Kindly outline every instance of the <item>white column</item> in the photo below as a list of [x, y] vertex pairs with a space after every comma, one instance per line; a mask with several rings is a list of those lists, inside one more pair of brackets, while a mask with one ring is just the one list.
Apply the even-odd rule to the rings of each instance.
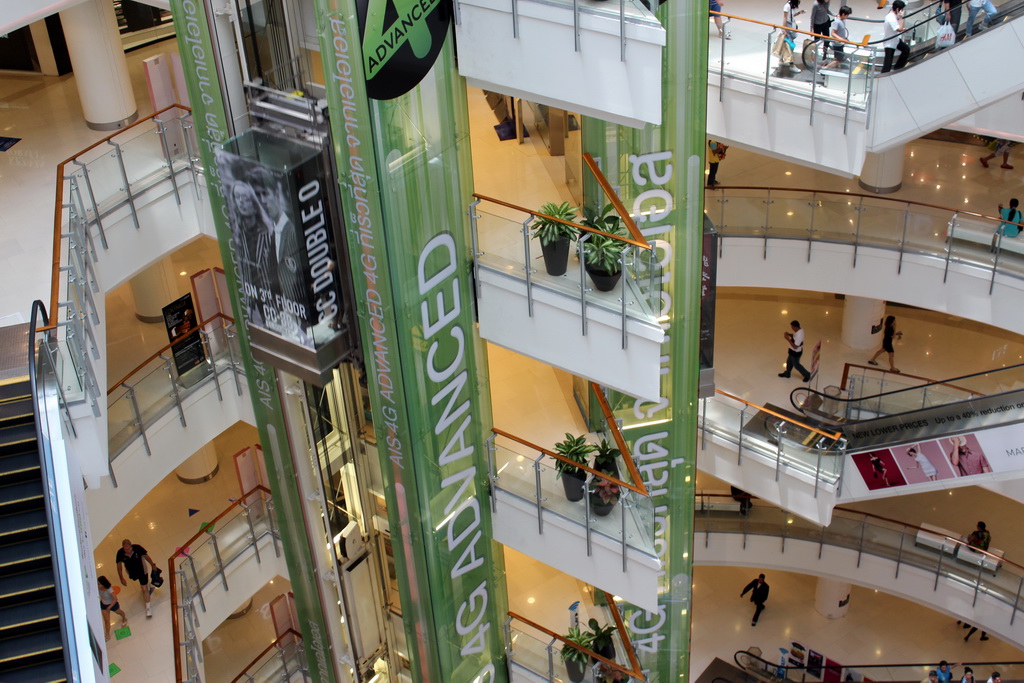
[[815, 600], [815, 608], [818, 613], [830, 619], [837, 619], [844, 618], [848, 613], [851, 590], [851, 584], [845, 582], [819, 577], [817, 580]]
[[225, 93], [228, 113], [233, 122], [233, 135], [237, 135], [249, 128], [248, 108], [243, 85], [243, 78], [239, 56], [239, 47], [236, 43], [236, 34], [232, 22], [233, 10], [231, 0], [213, 0], [214, 26], [213, 37], [217, 44], [217, 50], [221, 58], [222, 87]]
[[113, 5], [109, 0], [87, 0], [82, 3], [61, 12], [60, 16], [86, 123], [90, 129], [104, 131], [122, 128], [139, 118], [123, 48], [117, 26]]
[[142, 322], [151, 323], [158, 323], [163, 322], [162, 308], [177, 298], [176, 290], [171, 282], [163, 259], [153, 264], [130, 279], [129, 286], [134, 300], [136, 317]]
[[871, 325], [876, 325], [883, 316], [886, 302], [881, 300], [847, 295], [845, 299], [842, 328], [842, 343], [851, 348], [861, 350], [866, 350], [878, 347], [882, 341], [880, 336], [871, 334]]
[[863, 189], [880, 194], [892, 193], [897, 191], [901, 188], [905, 154], [905, 145], [900, 145], [881, 153], [867, 153], [858, 182]]
[[212, 443], [208, 443], [177, 468], [174, 473], [180, 481], [186, 484], [199, 484], [213, 478], [219, 471], [218, 457], [216, 449]]

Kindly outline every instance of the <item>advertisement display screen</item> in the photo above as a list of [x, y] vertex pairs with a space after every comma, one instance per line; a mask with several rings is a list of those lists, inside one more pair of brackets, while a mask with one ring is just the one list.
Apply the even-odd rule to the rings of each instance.
[[188, 293], [173, 302], [162, 308], [162, 312], [168, 336], [168, 341], [173, 342], [172, 349], [173, 360], [179, 376], [204, 363], [206, 357], [198, 327], [197, 319], [191, 293]]
[[311, 349], [337, 334], [341, 318], [341, 293], [330, 208], [324, 196], [325, 184], [319, 149], [291, 139], [280, 138], [261, 131], [250, 130], [226, 143], [216, 156], [224, 187], [236, 258], [237, 275], [244, 292], [249, 325], [264, 329], [294, 344]]

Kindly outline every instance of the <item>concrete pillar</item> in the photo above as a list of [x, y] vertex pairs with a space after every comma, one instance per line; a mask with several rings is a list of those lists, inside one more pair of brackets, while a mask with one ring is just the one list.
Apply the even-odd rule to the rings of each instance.
[[129, 285], [134, 300], [136, 317], [142, 322], [151, 323], [163, 323], [162, 308], [178, 297], [175, 289], [162, 259], [131, 278]]
[[219, 470], [219, 464], [216, 450], [212, 443], [206, 445], [190, 457], [175, 470], [175, 474], [181, 483], [190, 484], [198, 484], [209, 480], [216, 476]]
[[844, 618], [848, 613], [851, 590], [850, 583], [819, 577], [817, 581], [815, 600], [815, 608], [818, 613], [830, 619], [837, 619]]
[[847, 295], [845, 299], [842, 328], [842, 340], [843, 344], [853, 349], [866, 350], [877, 348], [881, 342], [881, 335], [871, 335], [871, 326], [877, 324], [884, 314], [886, 301]]
[[901, 188], [905, 154], [905, 145], [900, 145], [884, 152], [878, 153], [867, 153], [858, 182], [862, 188], [871, 192], [882, 194], [896, 192]]
[[107, 131], [123, 128], [139, 118], [112, 2], [108, 0], [87, 0], [60, 13], [61, 20], [86, 123], [92, 130]]

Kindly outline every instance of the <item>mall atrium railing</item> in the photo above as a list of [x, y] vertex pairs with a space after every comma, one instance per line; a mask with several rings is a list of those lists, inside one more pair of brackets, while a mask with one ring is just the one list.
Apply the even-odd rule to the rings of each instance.
[[269, 536], [274, 554], [280, 558], [281, 551], [279, 531], [270, 490], [262, 486], [256, 486], [203, 526], [201, 530], [184, 542], [168, 560], [168, 582], [170, 586], [175, 663], [175, 680], [180, 682], [201, 683], [202, 643], [196, 630], [200, 612], [206, 612], [205, 596], [214, 591], [229, 591], [229, 569], [234, 564], [252, 557], [259, 563], [266, 546], [261, 552], [261, 542]]
[[[130, 445], [140, 438], [147, 455], [152, 455], [146, 431], [170, 411], [176, 411], [182, 427], [188, 426], [185, 399], [212, 381], [219, 400], [223, 400], [220, 375], [225, 372], [231, 373], [237, 395], [241, 396], [244, 371], [233, 319], [220, 313], [202, 322], [197, 331], [189, 333], [164, 346], [120, 380], [114, 383], [108, 391], [108, 428], [110, 475], [115, 488], [117, 484], [112, 462]], [[199, 334], [205, 358], [197, 365], [180, 374], [173, 357], [175, 347], [188, 342], [187, 338], [194, 334]]]
[[[504, 624], [505, 647], [510, 669], [518, 666], [550, 683], [560, 683], [565, 680], [564, 674], [569, 667], [574, 667], [577, 673], [582, 671], [584, 675], [583, 681], [597, 683], [605, 681], [646, 681], [632, 644], [629, 639], [613, 596], [599, 589], [594, 589], [595, 600], [601, 597], [607, 615], [611, 615], [611, 623], [604, 626], [615, 626], [611, 638], [612, 647], [597, 652], [515, 612], [510, 611]], [[573, 665], [563, 654], [570, 648], [579, 652], [584, 663]], [[579, 628], [586, 635], [589, 626], [585, 624]], [[618, 662], [620, 658], [625, 660], [625, 665]]]
[[[591, 383], [605, 419], [602, 435], [613, 442], [620, 452], [621, 462], [626, 472], [622, 474], [600, 471], [588, 465], [577, 463], [554, 451], [494, 427], [487, 443], [489, 475], [493, 488], [535, 503], [537, 515], [538, 533], [543, 535], [545, 510], [585, 526], [587, 555], [592, 556], [592, 535], [597, 534], [617, 540], [621, 544], [622, 570], [626, 572], [628, 549], [633, 548], [654, 556], [654, 508], [653, 503], [600, 387]], [[584, 472], [583, 502], [568, 500], [559, 481], [564, 464]], [[614, 507], [600, 515], [594, 509], [605, 500], [611, 500]], [[492, 509], [496, 509], [497, 501], [492, 492]]]
[[706, 448], [709, 435], [722, 443], [735, 445], [738, 465], [743, 465], [744, 456], [757, 458], [763, 463], [774, 464], [776, 482], [784, 468], [791, 474], [799, 474], [813, 479], [815, 498], [823, 485], [838, 490], [844, 469], [846, 441], [840, 433], [823, 430], [800, 421], [770, 406], [762, 406], [717, 389], [715, 396], [702, 399], [699, 421], [702, 449]]
[[999, 217], [967, 210], [856, 193], [793, 188], [734, 186], [706, 190], [706, 210], [718, 230], [720, 238], [720, 255], [724, 254], [724, 239], [738, 237], [762, 240], [763, 257], [767, 259], [770, 240], [794, 240], [807, 242], [807, 261], [811, 261], [815, 243], [849, 244], [853, 246], [853, 266], [856, 267], [859, 247], [869, 247], [897, 252], [899, 273], [906, 254], [918, 254], [944, 260], [944, 282], [951, 264], [965, 264], [982, 269], [990, 274], [990, 294], [997, 275], [1024, 280], [1024, 238], [1005, 237], [998, 229], [1004, 221]]
[[[660, 305], [662, 272], [652, 247], [640, 233], [629, 215], [616, 198], [612, 201], [631, 237], [616, 235], [479, 194], [474, 194], [475, 200], [469, 208], [472, 230], [476, 295], [481, 298], [480, 269], [485, 268], [525, 282], [527, 311], [532, 318], [534, 311], [534, 288], [541, 288], [577, 301], [581, 311], [582, 335], [587, 335], [589, 305], [619, 314], [623, 349], [627, 345], [626, 322], [629, 317], [651, 323], [657, 320], [653, 312]], [[565, 275], [554, 276], [536, 268], [535, 261], [542, 255], [539, 240], [531, 237], [531, 224], [538, 219], [559, 223], [577, 230], [576, 260], [570, 259]], [[622, 244], [619, 264], [623, 276], [610, 292], [597, 291], [589, 285], [584, 264], [584, 251], [587, 241], [596, 236]]]
[[167, 184], [180, 205], [184, 183], [191, 182], [195, 185], [197, 150], [189, 108], [173, 104], [105, 138], [58, 164], [57, 173], [50, 303], [51, 322], [42, 331], [52, 330], [53, 359], [62, 388], [60, 399], [64, 405], [83, 400], [90, 403], [96, 417], [101, 414], [102, 389], [92, 361], [101, 355], [94, 328], [99, 322], [95, 296], [102, 296], [97, 286], [95, 266], [97, 247], [107, 249], [110, 223], [126, 218], [139, 230], [139, 207], [152, 194], [166, 191]]
[[[729, 40], [712, 38], [709, 42], [709, 81], [718, 75], [719, 99], [724, 98], [725, 78], [763, 85], [764, 111], [768, 108], [769, 91], [786, 92], [810, 98], [809, 118], [813, 122], [817, 103], [831, 103], [845, 108], [844, 133], [847, 127], [851, 110], [867, 112], [866, 125], [870, 126], [870, 101], [878, 78], [886, 76], [879, 72], [883, 64], [883, 25], [881, 21], [851, 16], [846, 22], [854, 41], [838, 41], [830, 37], [828, 43], [843, 42], [845, 62], [828, 69], [821, 68], [833, 58], [821, 55], [824, 41], [812, 42], [816, 36], [810, 31], [790, 28], [777, 24], [719, 12], [710, 12], [722, 18]], [[901, 38], [910, 48], [910, 66], [923, 61], [936, 50], [935, 41], [939, 25], [935, 18], [946, 9], [946, 0], [934, 0], [906, 13]], [[794, 59], [800, 69], [808, 69], [810, 78], [803, 80], [772, 65], [779, 61], [774, 48], [785, 31], [795, 34]], [[1024, 15], [1024, 0], [1006, 0], [995, 4], [998, 12], [992, 24]], [[963, 7], [957, 38], [966, 34], [967, 8]]]
[[233, 679], [230, 683], [292, 683], [296, 681], [308, 681], [312, 680], [308, 673], [308, 666], [304, 652], [301, 634], [289, 628], [268, 646]]
[[[1024, 393], [1021, 387], [1024, 377], [1024, 363], [987, 371], [959, 376], [939, 381], [926, 380], [916, 383], [887, 379], [895, 376], [877, 368], [846, 365], [843, 387], [827, 387], [823, 393], [807, 388], [798, 388], [791, 393], [791, 403], [804, 413], [824, 416], [839, 421], [854, 421], [903, 414], [952, 403], [967, 402], [966, 410], [982, 414], [986, 406], [971, 406], [969, 402], [997, 395], [1005, 396], [1007, 405], [1016, 401], [1011, 396]], [[1011, 422], [1014, 418], [1008, 414], [1003, 417]], [[903, 378], [902, 373], [894, 377]]]
[[938, 591], [949, 586], [960, 586], [972, 592], [972, 605], [976, 605], [979, 597], [995, 600], [1009, 608], [1008, 624], [1014, 624], [1017, 611], [1023, 610], [1024, 566], [1004, 558], [1000, 552], [985, 551], [967, 546], [964, 537], [957, 537], [937, 527], [918, 526], [842, 507], [835, 507], [829, 527], [822, 527], [779, 508], [753, 500], [753, 506], [745, 515], [730, 511], [739, 508], [732, 496], [725, 494], [701, 494], [697, 496], [695, 516], [695, 544], [700, 542], [699, 535], [704, 534], [704, 547], [709, 547], [714, 534], [742, 534], [745, 542], [749, 536], [781, 537], [781, 552], [785, 553], [787, 539], [819, 544], [819, 559], [827, 546], [857, 551], [857, 568], [865, 554], [893, 561], [894, 578], [898, 578], [903, 567], [914, 567], [934, 576], [933, 590]]

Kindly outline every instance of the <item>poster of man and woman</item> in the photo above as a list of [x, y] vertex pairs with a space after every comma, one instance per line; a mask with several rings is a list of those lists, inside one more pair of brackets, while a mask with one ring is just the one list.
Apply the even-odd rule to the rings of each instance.
[[857, 470], [869, 490], [875, 490], [978, 475], [993, 472], [1005, 472], [1020, 468], [1024, 463], [1014, 463], [1010, 452], [1001, 446], [1000, 439], [985, 439], [991, 443], [982, 444], [978, 434], [969, 433], [853, 454], [852, 458]]

